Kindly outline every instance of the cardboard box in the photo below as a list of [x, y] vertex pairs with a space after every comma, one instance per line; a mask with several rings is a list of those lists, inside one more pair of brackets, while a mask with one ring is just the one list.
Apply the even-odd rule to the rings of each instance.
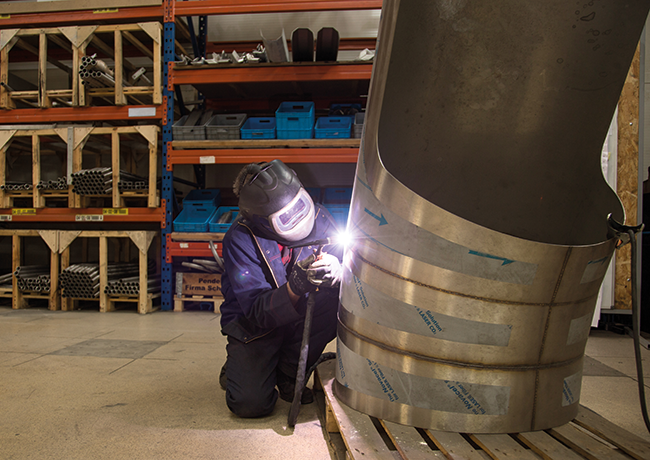
[[221, 274], [181, 273], [176, 273], [176, 295], [208, 296], [215, 297], [222, 297], [221, 288]]

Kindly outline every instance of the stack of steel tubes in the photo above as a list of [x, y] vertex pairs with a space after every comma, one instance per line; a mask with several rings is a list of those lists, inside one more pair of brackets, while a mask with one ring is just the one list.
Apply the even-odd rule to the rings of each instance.
[[50, 180], [46, 181], [42, 180], [37, 183], [36, 188], [43, 190], [68, 190], [68, 185], [66, 177], [60, 177], [55, 180]]
[[79, 68], [79, 74], [82, 80], [83, 85], [95, 88], [108, 87], [115, 87], [114, 73], [106, 64], [103, 60], [96, 59], [96, 55], [82, 57], [82, 62]]
[[19, 182], [5, 182], [5, 184], [1, 185], [0, 186], [0, 190], [9, 191], [13, 191], [32, 190], [33, 188], [33, 184], [29, 183]]
[[47, 266], [41, 266], [31, 265], [29, 266], [19, 266], [13, 273], [17, 280], [19, 290], [24, 291], [45, 293], [49, 293], [51, 284], [50, 275], [50, 268]]
[[[140, 287], [139, 276], [134, 276], [132, 277], [122, 278], [115, 280], [110, 280], [104, 291], [108, 295], [139, 295], [140, 291]], [[160, 292], [161, 288], [161, 283], [160, 276], [148, 278], [147, 289], [148, 293]]]
[[0, 289], [12, 289], [13, 273], [14, 272], [10, 272], [10, 273], [2, 275], [0, 275]]
[[[99, 264], [93, 263], [74, 264], [63, 270], [60, 276], [60, 285], [62, 292], [62, 297], [79, 298], [98, 298], [100, 293], [100, 283]], [[139, 263], [118, 263], [108, 265], [107, 270], [108, 284], [124, 278], [138, 277], [139, 273]], [[152, 269], [155, 263], [151, 260], [148, 266], [148, 270]]]
[[[72, 178], [73, 192], [82, 195], [102, 195], [110, 193], [113, 188], [113, 175], [112, 168], [108, 167], [98, 167], [93, 169], [83, 170], [71, 174]], [[118, 186], [121, 190], [129, 190], [146, 188], [149, 185], [147, 180], [139, 176], [122, 171], [120, 170]]]

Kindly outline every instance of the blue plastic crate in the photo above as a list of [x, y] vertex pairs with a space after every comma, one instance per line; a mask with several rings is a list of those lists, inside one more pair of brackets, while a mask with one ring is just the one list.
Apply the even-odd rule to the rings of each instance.
[[350, 138], [351, 135], [352, 117], [321, 117], [316, 121], [315, 130], [315, 138]]
[[313, 127], [308, 129], [300, 130], [287, 130], [277, 129], [277, 139], [312, 139], [314, 136], [314, 131]]
[[276, 139], [276, 119], [272, 117], [252, 117], [247, 119], [241, 129], [241, 139]]
[[350, 206], [341, 204], [326, 204], [325, 207], [330, 213], [340, 230], [345, 230], [349, 214], [349, 210]]
[[221, 200], [220, 193], [220, 189], [197, 189], [189, 192], [187, 196], [183, 200], [183, 207], [192, 206], [200, 206], [213, 207], [215, 208], [219, 206]]
[[352, 188], [342, 187], [328, 187], [330, 188], [325, 188], [323, 202], [325, 204], [344, 204], [349, 205], [352, 195]]
[[[211, 218], [209, 224], [209, 232], [215, 232], [222, 233], [227, 231], [230, 227], [232, 223], [237, 217], [239, 213], [239, 207], [233, 207], [223, 206], [218, 208]], [[229, 217], [227, 222], [221, 223], [218, 222], [223, 215], [227, 213], [227, 212], [231, 212], [231, 216]]]
[[210, 220], [217, 210], [217, 208], [210, 206], [202, 206], [198, 205], [184, 208], [174, 221], [174, 231], [181, 232], [207, 232], [208, 230]]
[[283, 102], [276, 111], [277, 129], [282, 130], [305, 130], [313, 128], [315, 119], [315, 108], [313, 102]]

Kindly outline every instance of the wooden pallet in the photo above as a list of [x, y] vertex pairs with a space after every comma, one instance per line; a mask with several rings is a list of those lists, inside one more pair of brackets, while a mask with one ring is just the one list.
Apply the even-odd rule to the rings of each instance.
[[174, 312], [181, 312], [186, 310], [185, 306], [189, 303], [212, 303], [214, 306], [214, 312], [218, 314], [220, 313], [220, 306], [224, 299], [220, 296], [215, 297], [213, 296], [192, 296], [184, 295], [180, 296], [176, 295], [178, 296], [174, 296]]
[[317, 371], [319, 382], [325, 392], [326, 408], [326, 426], [328, 433], [340, 433], [347, 449], [346, 459], [407, 460], [439, 459], [468, 460], [503, 460], [507, 459], [536, 460], [607, 460], [646, 460], [650, 459], [650, 443], [617, 426], [585, 407], [581, 406], [577, 417], [568, 424], [545, 431], [511, 434], [479, 434], [442, 432], [405, 426], [374, 418], [352, 409], [338, 401], [332, 391], [332, 383], [335, 377], [335, 361], [329, 361], [320, 365]]

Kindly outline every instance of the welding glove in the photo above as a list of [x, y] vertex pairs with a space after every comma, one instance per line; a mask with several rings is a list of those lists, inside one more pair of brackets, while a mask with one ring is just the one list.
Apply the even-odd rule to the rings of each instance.
[[342, 267], [337, 257], [323, 252], [307, 269], [307, 279], [313, 284], [319, 287], [338, 287], [342, 276]]
[[294, 266], [288, 278], [288, 283], [291, 290], [296, 295], [301, 296], [309, 292], [313, 292], [319, 287], [308, 280], [307, 271], [310, 265], [314, 262], [316, 258], [315, 254], [311, 254], [311, 255], [297, 262]]

